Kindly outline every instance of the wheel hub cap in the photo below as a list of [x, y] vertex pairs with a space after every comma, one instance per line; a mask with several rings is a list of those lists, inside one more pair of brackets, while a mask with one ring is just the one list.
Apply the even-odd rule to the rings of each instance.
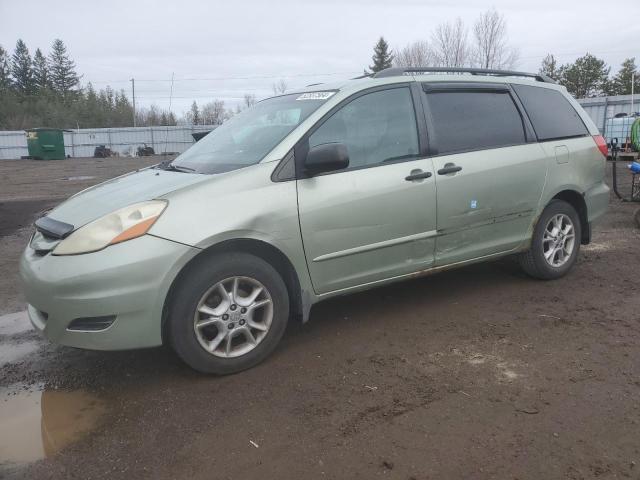
[[575, 231], [573, 223], [567, 215], [563, 214], [557, 214], [550, 219], [545, 229], [542, 242], [544, 259], [553, 267], [561, 267], [570, 259], [575, 247]]
[[199, 343], [207, 352], [218, 357], [229, 358], [241, 356], [253, 350], [264, 338], [268, 332], [273, 319], [273, 305], [271, 296], [267, 289], [258, 281], [252, 278], [239, 276], [228, 278], [217, 283], [202, 296], [197, 306], [194, 316], [194, 332]]

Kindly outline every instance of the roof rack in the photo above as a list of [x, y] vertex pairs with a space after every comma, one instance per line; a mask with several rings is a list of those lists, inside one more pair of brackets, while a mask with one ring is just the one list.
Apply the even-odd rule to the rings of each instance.
[[538, 81], [548, 83], [556, 83], [553, 79], [543, 74], [514, 71], [477, 68], [455, 67], [394, 67], [382, 70], [373, 75], [373, 78], [381, 78], [414, 74], [429, 73], [468, 73], [472, 75], [484, 75], [504, 77], [509, 76], [513, 76], [533, 78]]

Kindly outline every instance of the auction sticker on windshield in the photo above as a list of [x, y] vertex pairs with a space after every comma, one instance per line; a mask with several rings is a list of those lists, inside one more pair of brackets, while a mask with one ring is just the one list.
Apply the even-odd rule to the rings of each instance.
[[329, 98], [336, 93], [334, 92], [309, 92], [311, 93], [307, 93], [303, 94], [296, 98], [296, 100], [325, 100]]

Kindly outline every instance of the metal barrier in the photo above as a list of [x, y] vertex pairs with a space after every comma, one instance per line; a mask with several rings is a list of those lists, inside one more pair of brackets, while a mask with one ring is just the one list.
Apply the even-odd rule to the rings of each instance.
[[[138, 146], [147, 145], [152, 147], [156, 153], [172, 152], [181, 153], [191, 146], [195, 142], [191, 134], [213, 130], [218, 125], [186, 125], [182, 126], [168, 126], [82, 129], [64, 131], [65, 154], [72, 157], [93, 157], [96, 146], [104, 146], [122, 156], [134, 156]], [[26, 135], [25, 131], [0, 131], [0, 159], [17, 159], [28, 155]]]

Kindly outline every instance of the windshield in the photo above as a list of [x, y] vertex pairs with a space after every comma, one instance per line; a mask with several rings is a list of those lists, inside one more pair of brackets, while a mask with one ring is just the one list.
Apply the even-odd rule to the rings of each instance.
[[330, 97], [335, 92], [315, 92], [311, 93], [286, 95], [264, 100], [230, 119], [207, 135], [178, 157], [170, 164], [171, 168], [205, 174], [222, 173], [258, 163], [287, 135]]

